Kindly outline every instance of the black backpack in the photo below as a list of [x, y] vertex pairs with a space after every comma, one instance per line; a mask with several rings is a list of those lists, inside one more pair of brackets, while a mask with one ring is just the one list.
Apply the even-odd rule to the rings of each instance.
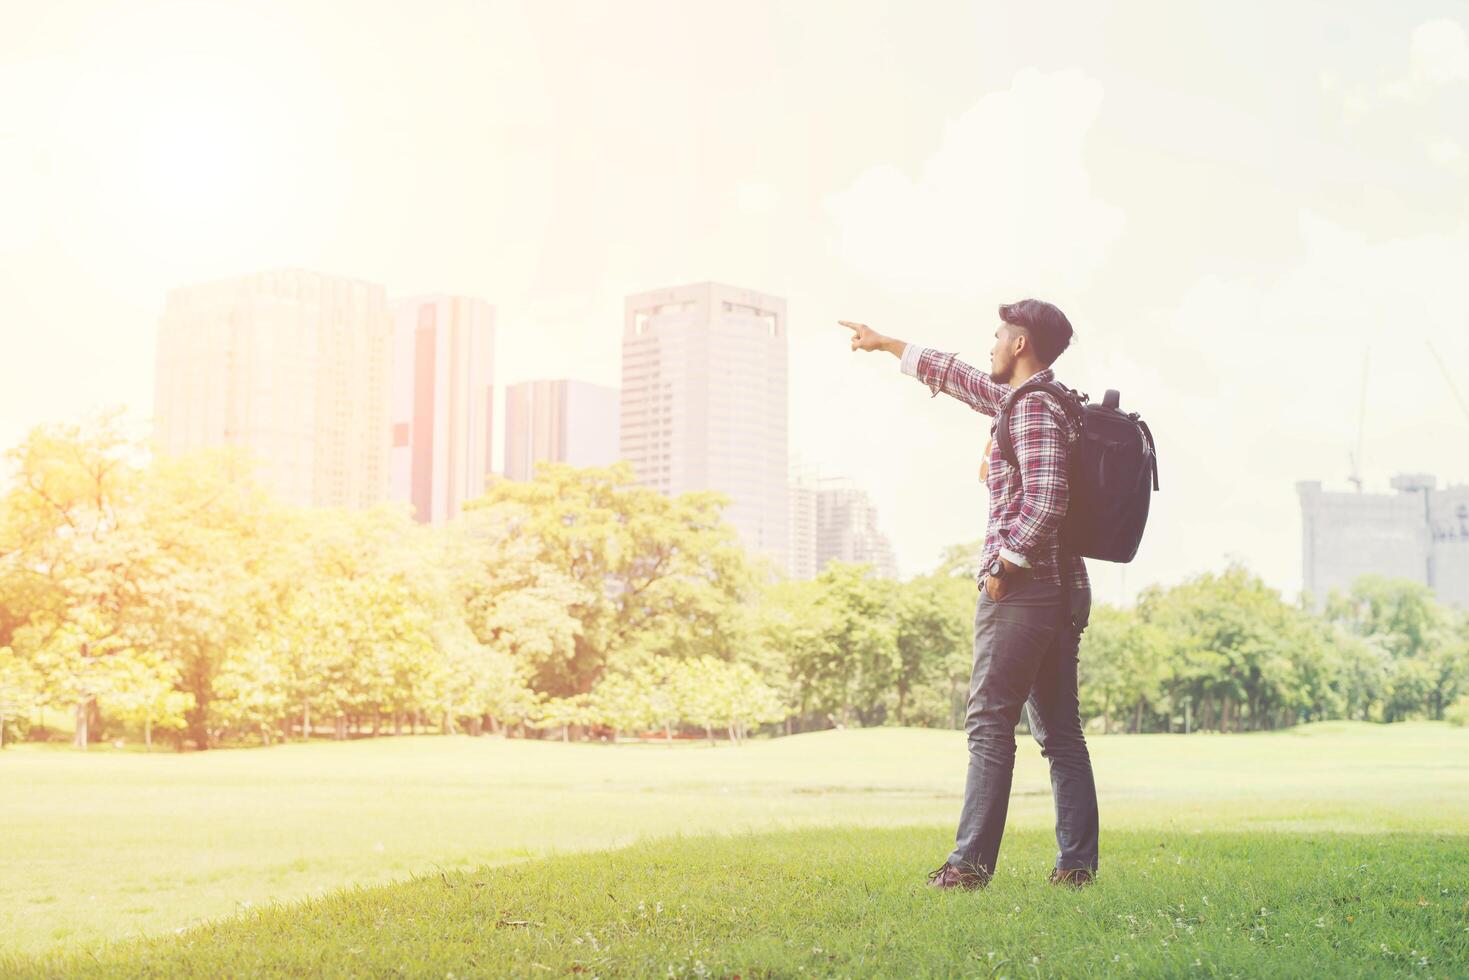
[[1159, 489], [1156, 450], [1150, 430], [1136, 412], [1124, 413], [1118, 408], [1120, 397], [1117, 390], [1107, 390], [1102, 404], [1091, 404], [1088, 396], [1052, 381], [1022, 384], [1005, 403], [997, 419], [997, 439], [1001, 457], [1012, 466], [1019, 468], [1009, 428], [1010, 408], [1020, 396], [1033, 391], [1045, 391], [1053, 395], [1071, 419], [1081, 422], [1082, 436], [1070, 449], [1068, 472], [1070, 501], [1058, 536], [1062, 553], [1120, 563], [1130, 562], [1136, 554], [1149, 512], [1151, 493]]

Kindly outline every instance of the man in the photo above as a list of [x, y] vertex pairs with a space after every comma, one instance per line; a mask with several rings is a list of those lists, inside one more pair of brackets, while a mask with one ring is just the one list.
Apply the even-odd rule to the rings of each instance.
[[[974, 889], [987, 884], [994, 873], [1006, 818], [1014, 765], [1016, 728], [1022, 704], [1028, 708], [1029, 728], [1049, 762], [1056, 814], [1057, 859], [1050, 883], [1081, 886], [1093, 880], [1097, 869], [1098, 813], [1093, 774], [1079, 716], [1077, 666], [1080, 636], [1088, 622], [1091, 604], [1089, 580], [1083, 559], [1073, 554], [1061, 559], [1058, 532], [1069, 501], [1066, 460], [1081, 431], [1049, 392], [1024, 394], [1010, 410], [1010, 426], [1018, 468], [1001, 459], [992, 425], [983, 475], [991, 498], [974, 626], [974, 659], [966, 714], [969, 766], [955, 849], [928, 880], [933, 887]], [[1023, 383], [1054, 381], [1051, 365], [1069, 345], [1074, 331], [1064, 314], [1050, 303], [1029, 299], [1001, 307], [988, 374], [945, 353], [884, 336], [863, 323], [837, 321], [852, 331], [852, 350], [887, 351], [900, 359], [903, 372], [993, 418]], [[1068, 576], [1070, 604], [1063, 617], [1061, 575]]]

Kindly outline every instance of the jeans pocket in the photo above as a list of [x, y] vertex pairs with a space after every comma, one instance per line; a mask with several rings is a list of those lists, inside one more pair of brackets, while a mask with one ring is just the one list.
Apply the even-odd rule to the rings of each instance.
[[[987, 587], [983, 587], [981, 590], [991, 603], [998, 605], [1004, 605], [1015, 593], [1023, 588], [1023, 584], [1019, 585], [1011, 583], [1002, 593], [998, 599], [990, 595]], [[988, 577], [985, 580], [987, 586]]]
[[999, 604], [1004, 604], [1014, 598], [1018, 593], [1022, 593], [1026, 591], [1028, 587], [1035, 583], [1027, 579], [1019, 582], [1012, 581], [1004, 591], [999, 599], [992, 600]]

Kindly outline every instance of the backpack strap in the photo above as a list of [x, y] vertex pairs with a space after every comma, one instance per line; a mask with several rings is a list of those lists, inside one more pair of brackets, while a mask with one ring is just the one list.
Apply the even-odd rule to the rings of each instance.
[[1137, 422], [1146, 439], [1147, 451], [1150, 458], [1152, 481], [1152, 490], [1159, 491], [1159, 484], [1156, 448], [1152, 434], [1146, 422], [1138, 418]]
[[[996, 438], [1002, 458], [1012, 466], [1018, 468], [1018, 459], [1015, 452], [1009, 426], [1011, 409], [1017, 400], [1027, 393], [1041, 391], [1049, 393], [1056, 399], [1068, 416], [1079, 424], [1084, 424], [1084, 413], [1081, 405], [1084, 397], [1053, 381], [1022, 384], [1006, 401], [996, 419]], [[1059, 617], [1062, 625], [1072, 630], [1078, 629], [1071, 608], [1071, 596], [1068, 551], [1058, 534], [1057, 572], [1060, 585]]]
[[1068, 554], [1065, 545], [1061, 542], [1058, 533], [1058, 549], [1057, 572], [1060, 585], [1060, 617], [1062, 625], [1073, 630], [1077, 630], [1077, 625], [1071, 609], [1071, 587], [1069, 569]]
[[1055, 382], [1036, 382], [1023, 384], [1006, 400], [996, 420], [996, 438], [1001, 457], [1013, 467], [1018, 468], [1018, 461], [1014, 448], [1010, 428], [1011, 409], [1018, 399], [1028, 393], [1039, 391], [1047, 392], [1057, 399], [1063, 409], [1072, 420], [1081, 423], [1084, 417], [1076, 397], [1070, 390]]

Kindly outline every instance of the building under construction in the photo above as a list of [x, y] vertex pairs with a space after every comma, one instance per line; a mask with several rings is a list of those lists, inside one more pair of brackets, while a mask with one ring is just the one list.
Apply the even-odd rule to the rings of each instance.
[[1301, 501], [1303, 536], [1303, 587], [1319, 608], [1332, 590], [1345, 592], [1359, 575], [1370, 574], [1409, 579], [1430, 586], [1441, 601], [1462, 608], [1469, 608], [1469, 485], [1459, 484], [1437, 489], [1435, 477], [1425, 474], [1403, 474], [1391, 480], [1392, 493], [1366, 493], [1359, 491], [1323, 491], [1321, 481], [1300, 481], [1296, 486]]

